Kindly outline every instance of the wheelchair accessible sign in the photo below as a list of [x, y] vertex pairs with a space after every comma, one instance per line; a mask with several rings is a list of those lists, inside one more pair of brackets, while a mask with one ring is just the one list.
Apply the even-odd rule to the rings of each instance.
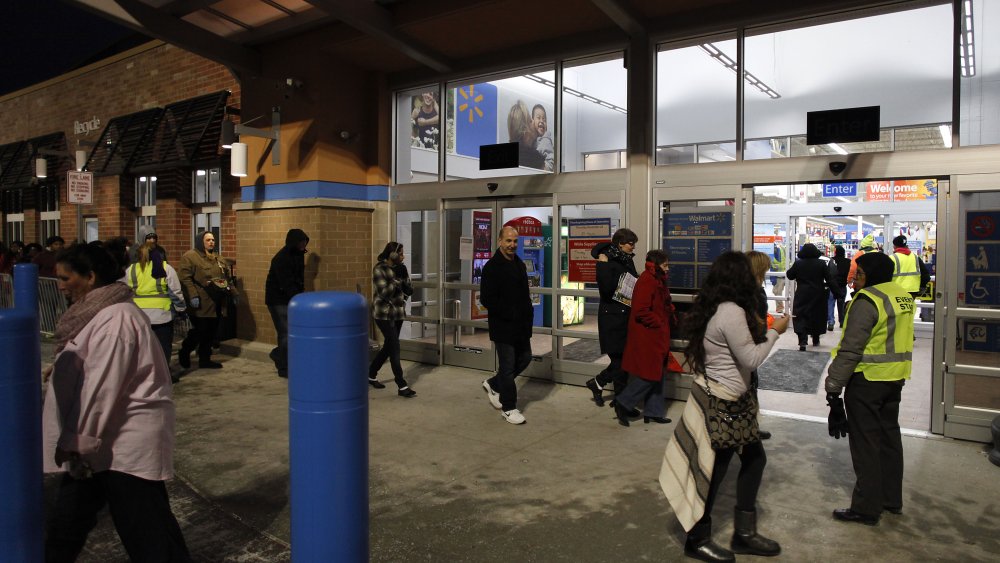
[[966, 212], [966, 235], [964, 271], [965, 275], [965, 305], [1000, 305], [1000, 210], [979, 210]]

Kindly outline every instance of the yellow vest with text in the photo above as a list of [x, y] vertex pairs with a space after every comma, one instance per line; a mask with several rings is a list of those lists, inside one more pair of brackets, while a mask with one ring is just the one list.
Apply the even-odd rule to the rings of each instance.
[[[896, 381], [910, 378], [914, 337], [914, 313], [915, 309], [913, 297], [895, 282], [888, 282], [859, 290], [857, 294], [864, 295], [874, 303], [878, 313], [878, 319], [867, 342], [860, 362], [854, 371], [863, 373], [868, 381]], [[849, 327], [850, 307], [845, 320], [845, 327]], [[833, 352], [834, 357], [839, 349], [839, 343]]]
[[134, 300], [137, 306], [143, 309], [161, 309], [166, 311], [170, 310], [171, 302], [169, 296], [166, 278], [152, 278], [152, 262], [147, 263], [145, 268], [141, 268], [138, 262], [131, 266], [128, 286], [133, 288], [135, 295]]
[[891, 257], [895, 265], [895, 269], [893, 277], [893, 281], [899, 285], [908, 292], [915, 293], [920, 290], [920, 272], [915, 254], [910, 254], [894, 253]]

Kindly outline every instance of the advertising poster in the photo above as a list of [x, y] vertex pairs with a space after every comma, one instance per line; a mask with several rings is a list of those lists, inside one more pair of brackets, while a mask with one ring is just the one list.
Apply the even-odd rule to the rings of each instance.
[[[492, 256], [492, 236], [491, 232], [492, 222], [492, 211], [473, 211], [473, 249], [472, 284], [481, 284], [482, 269]], [[478, 303], [478, 290], [471, 300], [471, 318], [474, 320], [487, 318], [487, 311]]]
[[568, 281], [579, 283], [596, 283], [596, 261], [591, 254], [591, 250], [600, 243], [609, 242], [611, 235], [611, 218], [591, 218], [589, 219], [568, 219], [568, 226]]

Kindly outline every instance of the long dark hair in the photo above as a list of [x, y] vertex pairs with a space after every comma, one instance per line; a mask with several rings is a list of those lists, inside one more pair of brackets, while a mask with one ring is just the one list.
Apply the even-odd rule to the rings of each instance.
[[721, 303], [728, 301], [735, 303], [744, 310], [747, 326], [756, 341], [767, 331], [761, 329], [761, 322], [757, 316], [758, 284], [753, 274], [750, 262], [746, 255], [740, 252], [728, 251], [719, 256], [714, 262], [694, 301], [693, 306], [684, 319], [685, 332], [690, 340], [685, 350], [686, 361], [694, 368], [695, 373], [705, 373], [705, 352], [704, 339], [707, 325]]

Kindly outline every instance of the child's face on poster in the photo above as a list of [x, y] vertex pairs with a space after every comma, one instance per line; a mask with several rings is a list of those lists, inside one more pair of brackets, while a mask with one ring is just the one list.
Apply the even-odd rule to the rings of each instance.
[[547, 130], [547, 117], [543, 108], [537, 108], [533, 111], [532, 118], [532, 125], [539, 137], [545, 134]]

